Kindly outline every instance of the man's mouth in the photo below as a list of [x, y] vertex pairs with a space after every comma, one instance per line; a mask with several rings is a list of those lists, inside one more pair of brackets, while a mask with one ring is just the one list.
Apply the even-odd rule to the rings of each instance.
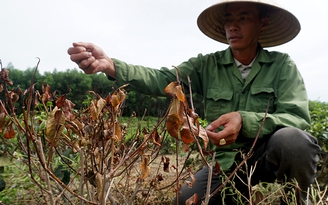
[[231, 41], [237, 40], [241, 39], [241, 36], [233, 35], [234, 36], [230, 36], [228, 39]]

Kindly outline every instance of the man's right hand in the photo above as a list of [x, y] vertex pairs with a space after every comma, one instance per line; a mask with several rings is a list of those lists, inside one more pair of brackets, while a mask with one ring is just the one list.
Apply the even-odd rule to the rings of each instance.
[[114, 64], [113, 60], [107, 56], [103, 50], [99, 47], [91, 43], [79, 42], [77, 43], [73, 43], [73, 47], [70, 47], [67, 52], [70, 56], [70, 59], [74, 62], [78, 64], [79, 68], [80, 68], [87, 74], [91, 74], [99, 72], [102, 72], [114, 78], [116, 77], [115, 65]]

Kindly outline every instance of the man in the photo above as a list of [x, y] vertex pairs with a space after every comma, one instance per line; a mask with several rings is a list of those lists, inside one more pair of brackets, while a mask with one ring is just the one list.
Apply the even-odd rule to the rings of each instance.
[[[229, 173], [235, 166], [233, 161], [242, 159], [237, 150], [248, 151], [256, 136], [268, 106], [268, 113], [253, 155], [247, 162], [249, 166], [256, 164], [255, 172], [252, 177], [252, 186], [260, 181], [271, 182], [276, 180], [283, 181], [296, 182], [304, 192], [314, 180], [320, 147], [314, 137], [303, 131], [310, 123], [307, 94], [303, 80], [294, 63], [287, 54], [265, 51], [263, 47], [277, 46], [291, 40], [300, 32], [300, 24], [294, 15], [268, 0], [246, 0], [240, 1], [224, 0], [203, 11], [198, 18], [198, 25], [202, 32], [215, 40], [230, 45], [226, 50], [204, 55], [200, 54], [179, 65], [183, 82], [187, 84], [186, 75], [190, 77], [192, 84], [192, 91], [204, 96], [205, 117], [210, 123], [206, 129], [217, 158], [221, 165], [222, 172]], [[82, 70], [88, 74], [102, 72], [107, 75], [119, 85], [128, 83], [131, 88], [146, 94], [159, 95], [164, 95], [163, 90], [168, 84], [176, 79], [174, 69], [163, 68], [159, 70], [140, 66], [129, 65], [122, 61], [110, 58], [98, 47], [90, 43], [73, 43], [73, 47], [68, 49], [71, 60], [77, 63]], [[208, 170], [204, 168], [195, 174], [196, 182], [192, 189], [183, 185], [179, 199], [181, 204], [196, 193], [199, 199], [203, 198], [206, 190]], [[227, 195], [223, 198], [219, 193], [211, 198], [210, 204], [234, 204], [239, 203]], [[247, 186], [235, 177], [235, 187], [247, 197]], [[215, 190], [222, 182], [222, 177], [213, 175], [211, 189]], [[304, 203], [306, 195], [303, 191], [301, 195]], [[243, 181], [245, 176], [240, 176]]]

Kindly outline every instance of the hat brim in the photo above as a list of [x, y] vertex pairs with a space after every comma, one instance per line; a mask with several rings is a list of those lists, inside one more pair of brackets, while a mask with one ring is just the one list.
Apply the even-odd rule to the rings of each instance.
[[285, 43], [290, 41], [296, 37], [300, 31], [301, 28], [298, 20], [293, 14], [274, 3], [262, 2], [258, 0], [249, 0], [245, 1], [241, 0], [239, 1], [225, 0], [206, 9], [198, 16], [197, 22], [199, 29], [206, 35], [211, 38], [215, 40], [223, 43], [228, 44], [225, 34], [224, 25], [224, 17], [226, 5], [234, 3], [248, 2], [267, 5], [270, 6], [269, 17], [269, 23], [267, 27], [262, 31], [259, 37], [259, 42], [262, 47], [268, 47], [277, 46]]

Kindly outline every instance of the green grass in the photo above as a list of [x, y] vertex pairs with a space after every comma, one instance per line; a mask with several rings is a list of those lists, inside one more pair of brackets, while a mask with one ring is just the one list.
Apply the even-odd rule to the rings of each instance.
[[159, 119], [156, 117], [146, 117], [143, 119], [135, 117], [131, 118], [127, 117], [122, 117], [121, 116], [120, 121], [124, 126], [128, 126], [126, 129], [126, 140], [130, 140], [132, 138], [136, 137], [141, 134], [143, 130], [146, 129], [149, 131], [151, 131], [157, 124], [160, 119]]
[[7, 204], [30, 204], [29, 201], [36, 201], [32, 198], [37, 198], [38, 196], [37, 192], [39, 191], [35, 186], [35, 185], [31, 180], [27, 172], [28, 170], [27, 166], [19, 161], [24, 159], [22, 158], [15, 159], [12, 163], [8, 158], [2, 157], [0, 159], [0, 164], [4, 167], [4, 171], [1, 175], [1, 177], [6, 183], [5, 189], [0, 192], [0, 202]]

